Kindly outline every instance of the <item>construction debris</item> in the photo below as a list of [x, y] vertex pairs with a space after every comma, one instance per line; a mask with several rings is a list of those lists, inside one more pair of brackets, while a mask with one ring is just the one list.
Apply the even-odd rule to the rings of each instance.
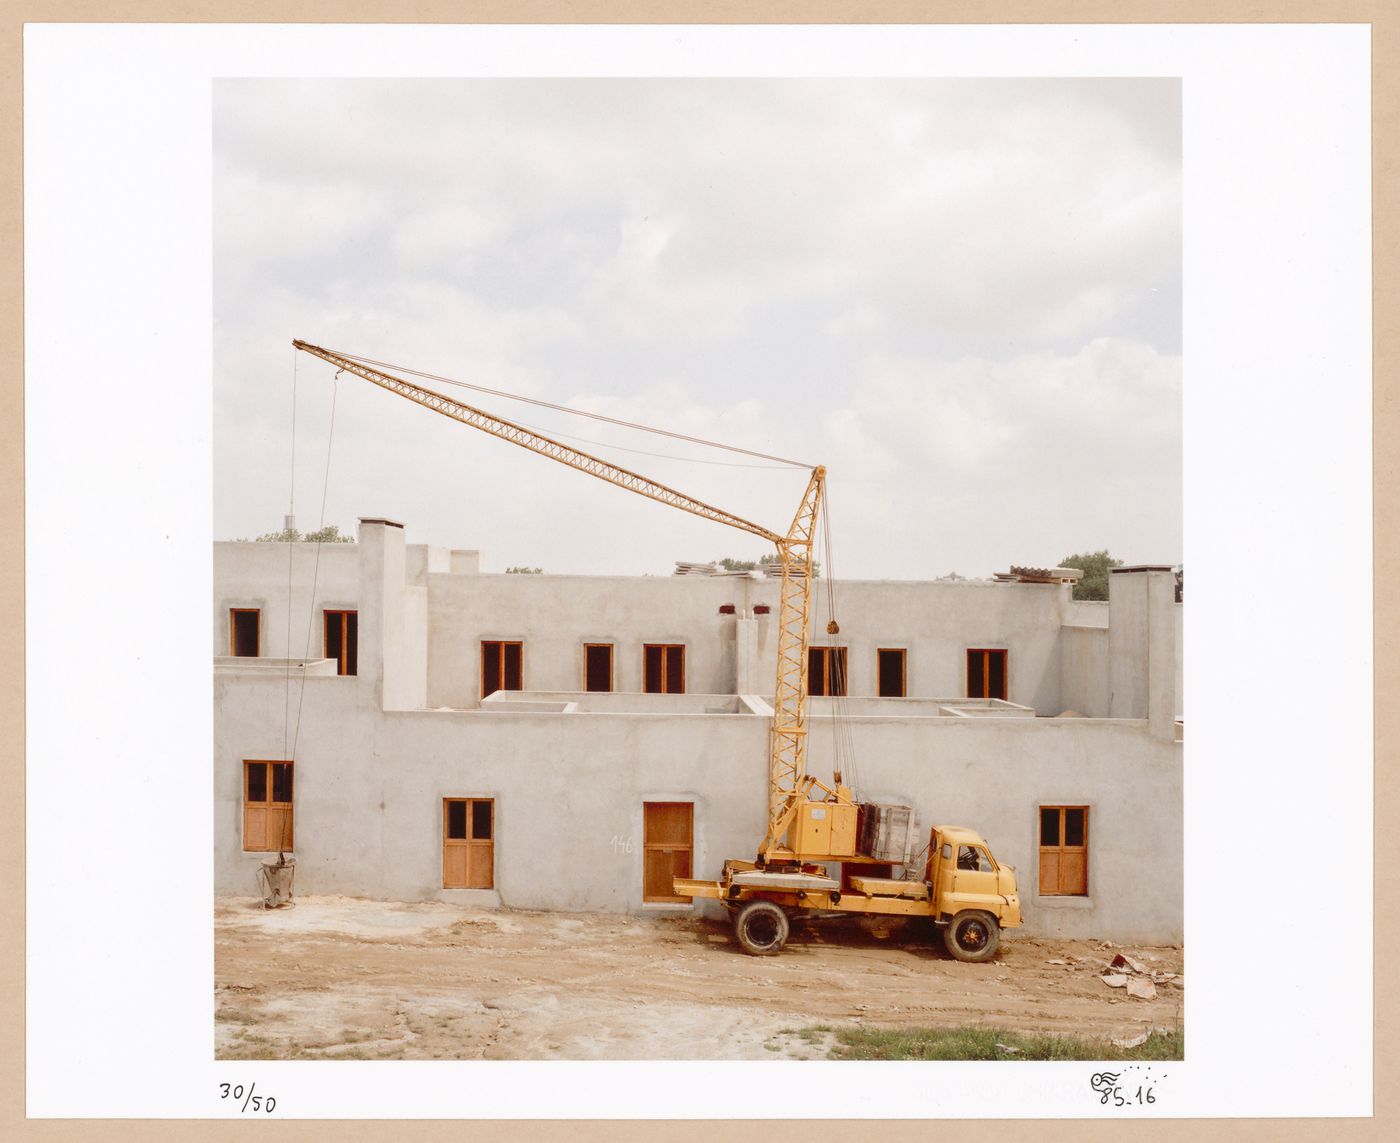
[[1141, 961], [1120, 951], [1104, 966], [1105, 972], [1101, 978], [1106, 985], [1112, 988], [1122, 988], [1133, 997], [1146, 1000], [1154, 1000], [1157, 994], [1157, 985], [1181, 980], [1178, 974], [1154, 971]]
[[1008, 573], [994, 573], [994, 578], [997, 582], [1024, 583], [1076, 584], [1084, 573], [1080, 569], [1064, 568], [1040, 568], [1022, 567], [1012, 565]]
[[1125, 967], [1135, 973], [1147, 975], [1151, 972], [1143, 963], [1120, 952], [1113, 959], [1110, 963], [1110, 967], [1120, 970]]

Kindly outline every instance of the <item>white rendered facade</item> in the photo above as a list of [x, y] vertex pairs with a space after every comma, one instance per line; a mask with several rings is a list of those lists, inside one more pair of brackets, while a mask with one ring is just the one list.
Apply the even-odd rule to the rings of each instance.
[[[717, 877], [725, 857], [753, 857], [766, 817], [768, 707], [773, 689], [777, 588], [774, 580], [695, 576], [615, 577], [481, 574], [477, 553], [407, 545], [401, 525], [365, 520], [357, 544], [334, 545], [216, 543], [214, 566], [216, 892], [250, 894], [258, 865], [276, 853], [245, 849], [246, 762], [294, 760], [293, 822], [298, 891], [410, 900], [439, 898], [545, 909], [616, 911], [695, 907], [648, 903], [643, 893], [647, 803], [689, 804], [693, 826], [690, 855], [694, 876]], [[1026, 932], [1167, 943], [1182, 937], [1181, 615], [1170, 570], [1115, 572], [1108, 604], [1074, 603], [1067, 584], [838, 582], [839, 636], [826, 636], [825, 592], [814, 591], [813, 644], [845, 647], [848, 696], [839, 701], [855, 757], [843, 767], [861, 799], [911, 805], [922, 838], [933, 822], [972, 826], [1019, 872]], [[445, 799], [490, 802], [491, 889], [445, 888]], [[1087, 883], [1079, 893], [1040, 893], [1042, 809], [1075, 806], [1087, 814]], [[644, 695], [644, 645], [683, 647], [684, 693]], [[344, 677], [324, 655], [324, 611], [356, 614], [357, 673]], [[969, 650], [1003, 653], [1006, 703], [967, 699]], [[482, 700], [483, 645], [519, 644], [519, 688]], [[825, 780], [833, 769], [832, 697], [811, 700], [809, 770]], [[905, 697], [877, 697], [877, 652], [902, 649]], [[610, 693], [584, 693], [587, 646], [611, 646]], [[231, 614], [257, 611], [257, 656], [232, 656]]]

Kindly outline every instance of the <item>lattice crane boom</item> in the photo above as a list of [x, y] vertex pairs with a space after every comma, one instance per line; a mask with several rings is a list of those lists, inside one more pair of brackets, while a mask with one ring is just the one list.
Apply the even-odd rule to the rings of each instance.
[[768, 824], [758, 855], [765, 861], [790, 856], [782, 843], [796, 805], [817, 783], [806, 775], [808, 656], [811, 611], [810, 596], [816, 524], [824, 491], [825, 467], [815, 466], [787, 534], [781, 534], [581, 450], [337, 352], [296, 339], [293, 347], [438, 413], [637, 494], [693, 514], [762, 537], [775, 545], [781, 568], [774, 712], [770, 736]]

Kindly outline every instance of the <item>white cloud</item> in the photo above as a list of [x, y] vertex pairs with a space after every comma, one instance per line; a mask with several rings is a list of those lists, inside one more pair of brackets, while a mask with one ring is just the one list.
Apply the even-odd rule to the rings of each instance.
[[[292, 337], [828, 466], [841, 575], [985, 574], [1008, 563], [1053, 560], [1076, 548], [1107, 546], [1127, 559], [1180, 558], [1180, 361], [1143, 344], [1142, 311], [1155, 286], [1180, 274], [1179, 87], [1171, 81], [221, 81], [216, 90], [217, 509], [220, 535], [254, 534], [276, 526], [285, 503]], [[356, 384], [341, 387], [330, 516], [339, 524], [375, 511], [407, 520], [416, 540], [480, 547], [506, 561], [577, 571], [667, 570], [670, 560], [749, 550], [744, 538], [631, 499]], [[764, 470], [695, 465], [619, 451], [616, 461], [768, 526], [789, 520], [803, 481]], [[318, 502], [329, 387], [305, 359], [298, 503]], [[483, 397], [485, 408], [573, 436], [675, 457], [695, 450], [520, 410]], [[1170, 297], [1152, 313], [1176, 323]]]
[[825, 445], [834, 500], [859, 508], [842, 512], [844, 574], [917, 578], [953, 570], [982, 576], [1015, 563], [1033, 564], [1056, 560], [1072, 551], [1105, 547], [1131, 561], [1176, 563], [1181, 557], [1181, 361], [1138, 344], [1101, 339], [1071, 355], [1033, 354], [1006, 361], [967, 358], [951, 363], [925, 359], [878, 357], [869, 362], [850, 406], [827, 416]]

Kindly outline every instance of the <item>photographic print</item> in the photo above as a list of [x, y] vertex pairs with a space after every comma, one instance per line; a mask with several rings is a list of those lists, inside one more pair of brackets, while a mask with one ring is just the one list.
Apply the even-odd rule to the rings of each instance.
[[[1181, 83], [1175, 79], [583, 79], [218, 80], [214, 84], [214, 727], [217, 1056], [222, 1059], [917, 1059], [1137, 1061], [1180, 1060], [1184, 1051]], [[1104, 1087], [1103, 1098], [1149, 1098], [1151, 1078]]]

